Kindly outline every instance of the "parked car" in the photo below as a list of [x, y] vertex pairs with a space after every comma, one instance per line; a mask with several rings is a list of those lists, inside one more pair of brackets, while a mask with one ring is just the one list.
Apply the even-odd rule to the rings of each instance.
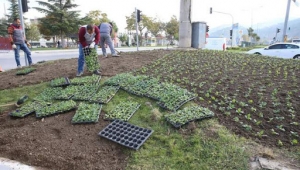
[[278, 43], [274, 44], [264, 48], [254, 49], [251, 50], [246, 53], [250, 54], [255, 54], [260, 55], [273, 56], [288, 59], [300, 59], [300, 44], [288, 43]]
[[292, 39], [292, 43], [299, 44], [300, 44], [300, 39]]

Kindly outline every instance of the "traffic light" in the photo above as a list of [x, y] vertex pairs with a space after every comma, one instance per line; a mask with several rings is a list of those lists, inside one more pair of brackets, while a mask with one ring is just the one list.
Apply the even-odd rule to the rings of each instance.
[[232, 36], [233, 32], [234, 31], [230, 30], [230, 39], [232, 39]]
[[23, 13], [28, 12], [28, 2], [30, 2], [26, 0], [22, 0], [22, 9]]
[[209, 27], [210, 26], [206, 25], [206, 32], [209, 32]]
[[141, 12], [143, 12], [137, 9], [137, 22], [139, 23], [141, 20]]
[[212, 14], [212, 7], [210, 7], [210, 14]]
[[277, 28], [277, 33], [281, 32], [279, 31], [281, 30]]

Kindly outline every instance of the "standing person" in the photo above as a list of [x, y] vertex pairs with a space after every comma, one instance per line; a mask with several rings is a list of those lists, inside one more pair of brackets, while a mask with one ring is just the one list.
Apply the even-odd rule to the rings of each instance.
[[[86, 48], [95, 48], [96, 52], [97, 50], [97, 45], [95, 45], [99, 43], [100, 35], [100, 33], [98, 27], [93, 25], [88, 25], [80, 27], [79, 32], [79, 51], [78, 66], [77, 75], [75, 76], [81, 76], [83, 73], [85, 60], [84, 55], [83, 49]], [[98, 70], [96, 70], [92, 73], [99, 75], [100, 75], [100, 71]]]
[[29, 66], [32, 65], [31, 53], [28, 47], [30, 44], [26, 41], [25, 36], [25, 35], [21, 26], [21, 22], [19, 18], [15, 18], [13, 24], [11, 24], [8, 28], [8, 32], [10, 41], [15, 54], [15, 58], [16, 62], [18, 68], [21, 68], [20, 59], [20, 55], [19, 53], [20, 49], [24, 51], [26, 53]]
[[105, 44], [109, 44], [108, 45], [111, 51], [112, 56], [114, 57], [118, 57], [121, 55], [116, 54], [116, 50], [115, 52], [111, 38], [112, 29], [113, 25], [112, 22], [108, 22], [110, 23], [101, 23], [99, 26], [101, 37], [100, 41], [100, 45], [102, 49], [103, 56], [106, 57], [107, 57], [106, 48], [105, 49]]
[[60, 41], [58, 39], [57, 44], [57, 48], [60, 48]]

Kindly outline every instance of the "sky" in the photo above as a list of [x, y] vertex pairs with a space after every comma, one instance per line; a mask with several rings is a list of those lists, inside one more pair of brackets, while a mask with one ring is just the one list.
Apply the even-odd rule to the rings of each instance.
[[[192, 22], [202, 21], [207, 23], [210, 27], [210, 29], [216, 28], [222, 25], [229, 25], [233, 22], [246, 27], [250, 27], [251, 25], [255, 28], [261, 28], [276, 20], [276, 23], [284, 22], [288, 0], [192, 0]], [[135, 9], [136, 8], [142, 11], [142, 13], [150, 17], [166, 22], [174, 15], [179, 19], [180, 7], [180, 0], [73, 0], [73, 3], [79, 5], [78, 10], [82, 16], [86, 15], [90, 10], [99, 10], [104, 13], [107, 13], [109, 19], [115, 21], [119, 28], [120, 32], [125, 32], [126, 22], [125, 16], [130, 16]], [[300, 18], [300, 5], [298, 8], [292, 1], [290, 9], [289, 18], [290, 20]], [[29, 12], [25, 13], [24, 16], [31, 19], [42, 17], [45, 15], [38, 12], [34, 9], [29, 9]], [[9, 4], [8, 0], [0, 0], [0, 17], [4, 17], [4, 4], [7, 10], [10, 4]], [[34, 0], [30, 0], [29, 7], [38, 7], [38, 3]], [[208, 13], [211, 6], [213, 10], [212, 14]], [[227, 14], [220, 14], [222, 13], [229, 13]], [[40, 0], [45, 1], [47, 0]]]

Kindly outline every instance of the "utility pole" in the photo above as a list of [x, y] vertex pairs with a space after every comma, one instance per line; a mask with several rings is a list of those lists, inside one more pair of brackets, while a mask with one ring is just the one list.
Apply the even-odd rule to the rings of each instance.
[[282, 41], [283, 43], [286, 35], [287, 26], [289, 17], [289, 13], [290, 9], [291, 0], [288, 0], [286, 12], [285, 20], [284, 25], [282, 39]]
[[136, 20], [136, 24], [135, 22], [136, 26], [136, 39], [137, 39], [136, 43], [137, 47], [137, 51], [139, 51], [139, 45], [138, 32], [138, 17], [137, 8], [135, 8]]
[[[19, 11], [19, 15], [21, 23], [21, 25], [24, 35], [24, 37], [26, 37], [25, 30], [24, 20], [23, 16], [22, 1], [20, 0], [18, 0]], [[25, 65], [28, 66], [27, 57], [26, 53], [24, 51]]]
[[180, 9], [179, 34], [179, 47], [184, 48], [192, 47], [191, 46], [192, 42], [192, 30], [191, 15], [192, 7], [191, 9], [192, 4], [191, 0], [180, 0]]

